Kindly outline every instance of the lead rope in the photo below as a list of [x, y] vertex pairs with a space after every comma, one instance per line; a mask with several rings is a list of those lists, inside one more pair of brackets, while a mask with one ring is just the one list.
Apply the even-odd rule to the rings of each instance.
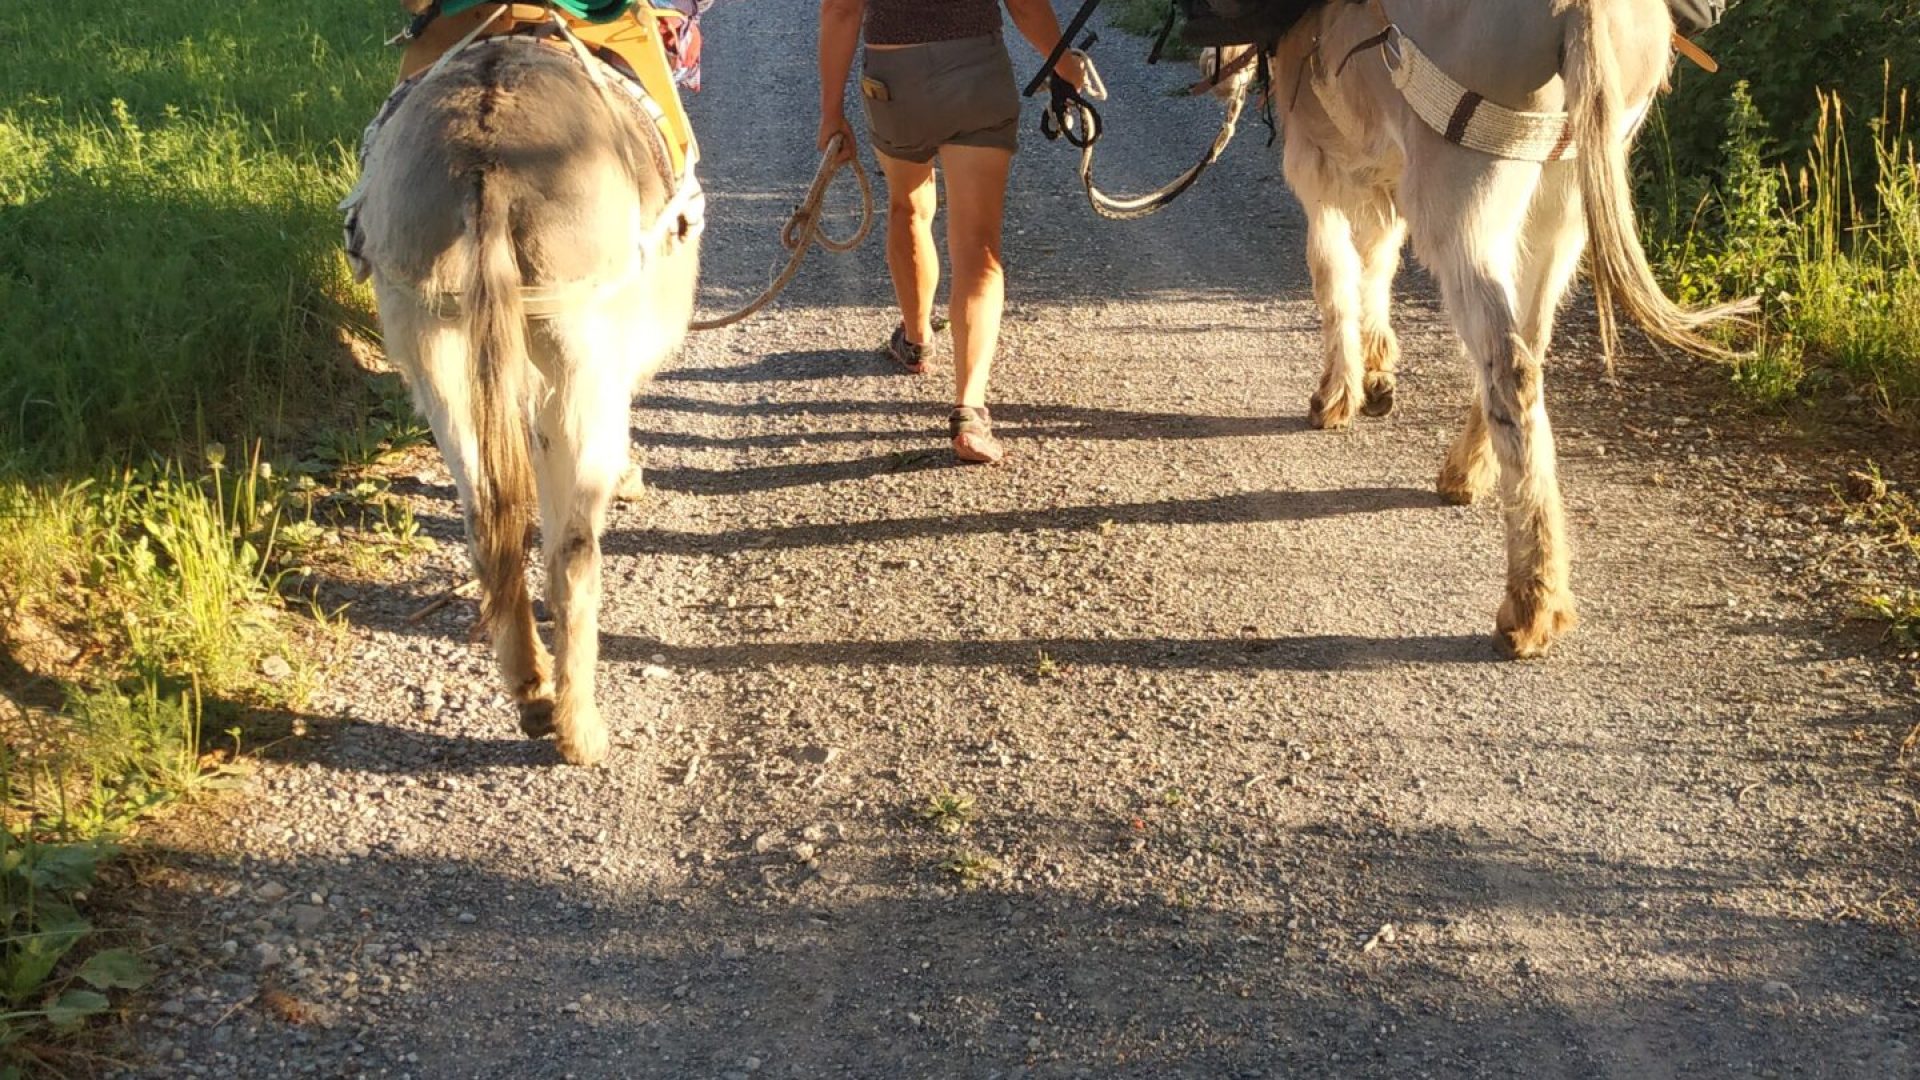
[[[774, 300], [794, 278], [812, 247], [817, 246], [834, 253], [848, 253], [862, 244], [871, 231], [874, 217], [874, 203], [870, 176], [854, 154], [842, 155], [846, 136], [836, 133], [828, 143], [807, 193], [781, 230], [781, 243], [790, 253], [785, 267], [767, 288], [744, 307], [721, 316], [693, 321], [689, 327], [696, 331], [713, 330], [737, 323], [760, 311]], [[821, 206], [839, 170], [852, 167], [858, 185], [861, 199], [861, 220], [853, 234], [844, 238], [831, 237], [822, 227]]]
[[[1049, 75], [1054, 84], [1053, 103], [1043, 119], [1043, 131], [1050, 138], [1063, 136], [1080, 150], [1079, 176], [1094, 211], [1111, 220], [1134, 220], [1158, 213], [1188, 189], [1221, 156], [1233, 138], [1246, 101], [1251, 80], [1238, 78], [1232, 87], [1222, 125], [1202, 159], [1164, 186], [1137, 196], [1117, 197], [1100, 190], [1092, 175], [1094, 147], [1103, 132], [1099, 113], [1084, 99], [1105, 100], [1107, 91], [1090, 55], [1083, 49], [1072, 49], [1085, 71], [1086, 90], [1076, 92], [1056, 75]], [[1210, 89], [1238, 73], [1255, 50], [1251, 50], [1227, 68], [1196, 86]]]

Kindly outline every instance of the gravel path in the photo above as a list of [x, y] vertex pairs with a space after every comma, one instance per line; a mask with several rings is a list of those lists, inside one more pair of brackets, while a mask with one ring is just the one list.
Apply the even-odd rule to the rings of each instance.
[[[410, 488], [439, 548], [412, 584], [354, 591], [346, 656], [296, 738], [267, 756], [255, 792], [175, 831], [135, 905], [176, 935], [136, 1040], [136, 1075], [506, 1077], [1920, 1076], [1920, 959], [1914, 951], [1914, 778], [1888, 762], [1914, 706], [1865, 642], [1805, 598], [1748, 498], [1772, 469], [1641, 381], [1604, 386], [1575, 316], [1552, 379], [1585, 625], [1547, 662], [1502, 663], [1490, 635], [1501, 579], [1497, 512], [1441, 505], [1430, 484], [1465, 395], [1459, 361], [1422, 278], [1407, 275], [1400, 413], [1336, 435], [1303, 424], [1319, 356], [1298, 215], [1254, 126], [1196, 192], [1166, 214], [1134, 225], [1097, 224], [1078, 197], [1068, 151], [1028, 138], [1010, 209], [1011, 308], [994, 406], [1015, 456], [995, 471], [947, 467], [944, 376], [891, 376], [874, 351], [891, 326], [877, 240], [856, 258], [819, 258], [777, 310], [739, 329], [700, 336], [633, 412], [652, 492], [612, 525], [601, 699], [618, 744], [608, 769], [558, 768], [551, 745], [521, 740], [461, 603], [415, 626], [401, 616], [460, 577], [456, 515], [437, 462]], [[813, 167], [809, 1], [723, 4], [709, 19], [709, 90], [695, 101], [712, 192], [707, 303], [744, 295], [770, 271], [775, 227]], [[1208, 137], [1217, 112], [1164, 94], [1188, 73], [1143, 68], [1140, 43], [1111, 33], [1101, 57], [1116, 88], [1103, 179], [1124, 190], [1170, 176]], [[944, 832], [915, 811], [946, 791], [972, 798]]]

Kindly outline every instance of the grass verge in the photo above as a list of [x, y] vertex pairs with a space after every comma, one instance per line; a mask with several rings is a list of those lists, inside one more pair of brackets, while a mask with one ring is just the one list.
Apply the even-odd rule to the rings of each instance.
[[149, 975], [136, 947], [89, 923], [87, 899], [101, 870], [144, 818], [234, 781], [241, 718], [249, 708], [297, 706], [313, 675], [303, 646], [328, 620], [299, 618], [285, 598], [302, 565], [332, 559], [349, 567], [415, 545], [417, 526], [369, 465], [423, 436], [403, 403], [352, 363], [368, 354], [371, 300], [345, 273], [333, 206], [351, 185], [358, 132], [387, 91], [394, 60], [379, 47], [398, 11], [332, 0], [295, 8], [253, 0], [214, 5], [152, 0], [134, 17], [114, 6], [77, 7], [49, 25], [33, 5], [0, 5], [0, 737], [0, 1073], [91, 1071], [89, 1043], [66, 1038]]

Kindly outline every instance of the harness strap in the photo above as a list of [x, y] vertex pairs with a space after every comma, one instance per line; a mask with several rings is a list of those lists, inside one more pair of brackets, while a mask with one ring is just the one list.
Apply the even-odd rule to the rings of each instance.
[[1382, 30], [1351, 47], [1336, 67], [1335, 78], [1344, 73], [1349, 63], [1362, 52], [1378, 49], [1393, 82], [1410, 108], [1427, 126], [1451, 143], [1504, 159], [1538, 162], [1566, 161], [1576, 156], [1570, 113], [1515, 110], [1505, 107], [1462, 85], [1434, 62], [1394, 23], [1379, 0], [1372, 0], [1371, 6], [1384, 25]]
[[1222, 67], [1218, 63], [1219, 51], [1217, 47], [1213, 50], [1216, 70], [1212, 75], [1189, 86], [1186, 92], [1189, 96], [1198, 96], [1210, 93], [1252, 64], [1257, 61], [1264, 62], [1263, 58], [1269, 50], [1264, 46], [1250, 45], [1230, 63]]
[[1538, 162], [1566, 161], [1576, 156], [1570, 115], [1565, 112], [1532, 112], [1506, 108], [1461, 85], [1424, 54], [1413, 41], [1390, 24], [1391, 35], [1382, 45], [1384, 53], [1398, 43], [1399, 65], [1389, 64], [1392, 80], [1416, 115], [1449, 142], [1505, 159]]
[[1396, 27], [1390, 23], [1378, 33], [1363, 40], [1347, 52], [1335, 70], [1335, 77], [1343, 75], [1349, 63], [1359, 54], [1368, 50], [1387, 46], [1396, 32]]

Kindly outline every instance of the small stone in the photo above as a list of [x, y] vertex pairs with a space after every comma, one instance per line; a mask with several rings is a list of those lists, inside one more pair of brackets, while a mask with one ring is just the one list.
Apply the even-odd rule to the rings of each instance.
[[325, 922], [326, 914], [324, 907], [307, 904], [298, 904], [291, 907], [292, 922], [295, 932], [302, 935], [311, 934]]
[[277, 882], [269, 881], [255, 890], [255, 898], [264, 903], [276, 903], [290, 894], [290, 890]]
[[755, 853], [762, 855], [768, 854], [777, 849], [783, 838], [778, 832], [769, 831], [761, 834], [755, 838], [752, 845]]
[[650, 664], [642, 668], [641, 677], [650, 680], [667, 680], [674, 677], [674, 673], [666, 667], [656, 664]]
[[284, 680], [293, 674], [293, 669], [287, 660], [279, 656], [269, 656], [262, 660], [260, 667], [262, 675], [268, 679], [274, 681]]
[[810, 745], [796, 751], [792, 756], [799, 763], [811, 765], [828, 765], [840, 755], [837, 748], [822, 745]]
[[791, 853], [792, 860], [798, 863], [806, 863], [811, 861], [816, 857], [817, 849], [813, 843], [802, 842], [795, 845]]
[[756, 1056], [749, 1056], [742, 1063], [744, 1069], [749, 1073], [758, 1071], [763, 1065], [762, 1060]]
[[270, 943], [263, 942], [256, 945], [252, 951], [255, 958], [260, 967], [265, 968], [275, 967], [282, 963], [283, 957], [279, 947]]
[[1787, 983], [1780, 980], [1769, 980], [1762, 983], [1760, 988], [1763, 994], [1771, 998], [1798, 1000], [1798, 993]]
[[474, 924], [477, 920], [476, 915], [469, 911], [462, 911], [456, 916], [456, 921], [464, 925], [469, 925]]

